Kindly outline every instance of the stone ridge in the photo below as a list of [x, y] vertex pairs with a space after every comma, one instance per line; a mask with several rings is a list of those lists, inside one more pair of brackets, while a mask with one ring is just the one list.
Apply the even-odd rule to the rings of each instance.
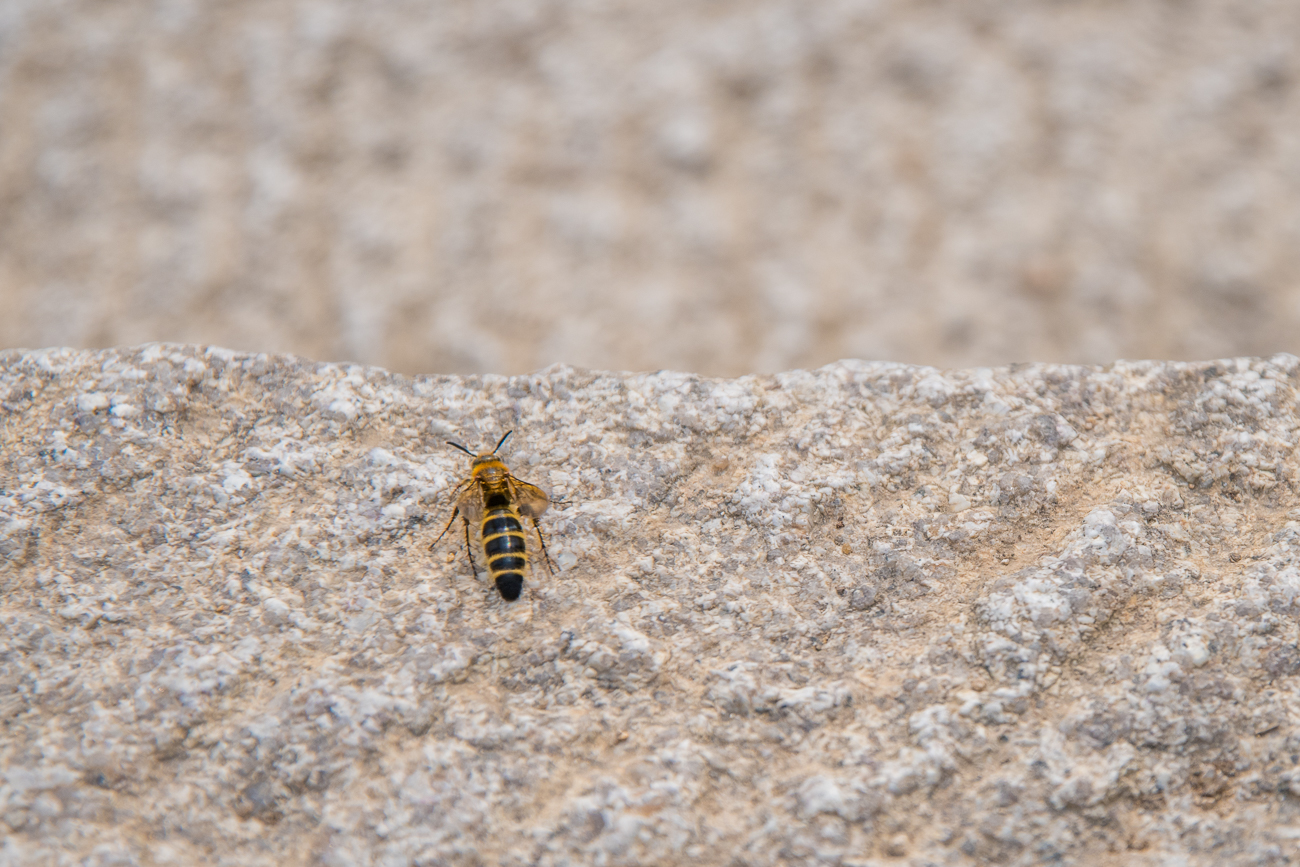
[[[403, 377], [373, 368], [172, 344], [103, 351], [51, 350], [0, 354], [0, 727], [0, 863], [27, 864], [952, 864], [1294, 864], [1300, 831], [1300, 528], [1296, 484], [1298, 358], [946, 370], [848, 360], [816, 370], [723, 380], [678, 373], [606, 373], [556, 367], [523, 377]], [[469, 462], [444, 439], [481, 449], [513, 429], [504, 460], [556, 501], [540, 522], [559, 574], [535, 570], [512, 606], [469, 568], [458, 532], [430, 551]]]

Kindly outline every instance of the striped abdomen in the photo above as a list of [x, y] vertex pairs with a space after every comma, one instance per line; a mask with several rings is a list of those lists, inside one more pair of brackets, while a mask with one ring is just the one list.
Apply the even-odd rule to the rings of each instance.
[[505, 497], [490, 497], [482, 525], [482, 540], [488, 571], [502, 597], [508, 601], [514, 601], [520, 596], [526, 567], [528, 562], [523, 529], [517, 513]]

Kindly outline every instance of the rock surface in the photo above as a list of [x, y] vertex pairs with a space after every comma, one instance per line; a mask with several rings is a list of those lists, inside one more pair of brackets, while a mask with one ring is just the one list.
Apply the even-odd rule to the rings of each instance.
[[[958, 371], [848, 361], [813, 370], [718, 381], [680, 373], [618, 374], [554, 368], [524, 377], [400, 377], [378, 369], [183, 346], [158, 345], [96, 353], [60, 350], [0, 355], [3, 454], [0, 460], [0, 864], [440, 865], [445, 864], [1295, 864], [1300, 833], [1300, 585], [1296, 471], [1300, 359], [1290, 356], [1199, 364], [1121, 363], [1104, 368], [1039, 365]], [[541, 522], [559, 574], [536, 568], [519, 603], [508, 605], [470, 571], [456, 534], [430, 552], [469, 460], [443, 440], [481, 447], [513, 428], [505, 460], [558, 500]]]

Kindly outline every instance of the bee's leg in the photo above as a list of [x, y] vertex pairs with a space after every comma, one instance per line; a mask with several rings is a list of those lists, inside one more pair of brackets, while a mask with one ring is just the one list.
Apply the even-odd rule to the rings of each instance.
[[464, 526], [466, 551], [471, 567], [472, 578], [477, 582], [477, 569], [473, 559], [469, 528], [469, 523], [467, 519], [462, 518]]
[[432, 551], [450, 529], [455, 520], [459, 515], [459, 507], [457, 506], [454, 510], [450, 520], [442, 532], [434, 541], [430, 546], [429, 550]]
[[544, 538], [540, 530], [540, 526], [535, 518], [530, 517], [536, 534], [540, 543], [543, 555], [548, 567], [548, 571], [553, 575], [555, 574], [555, 569], [548, 552], [545, 543]]

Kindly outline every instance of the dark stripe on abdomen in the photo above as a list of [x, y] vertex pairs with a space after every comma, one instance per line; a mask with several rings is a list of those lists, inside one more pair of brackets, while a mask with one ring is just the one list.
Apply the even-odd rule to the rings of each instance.
[[489, 571], [493, 573], [504, 571], [518, 571], [523, 570], [526, 566], [527, 562], [525, 558], [521, 556], [501, 556], [489, 562]]
[[481, 534], [486, 537], [507, 533], [522, 533], [522, 527], [517, 518], [510, 514], [502, 511], [484, 521]]
[[485, 553], [489, 558], [498, 555], [525, 551], [525, 541], [523, 535], [500, 535], [489, 539], [484, 544]]

